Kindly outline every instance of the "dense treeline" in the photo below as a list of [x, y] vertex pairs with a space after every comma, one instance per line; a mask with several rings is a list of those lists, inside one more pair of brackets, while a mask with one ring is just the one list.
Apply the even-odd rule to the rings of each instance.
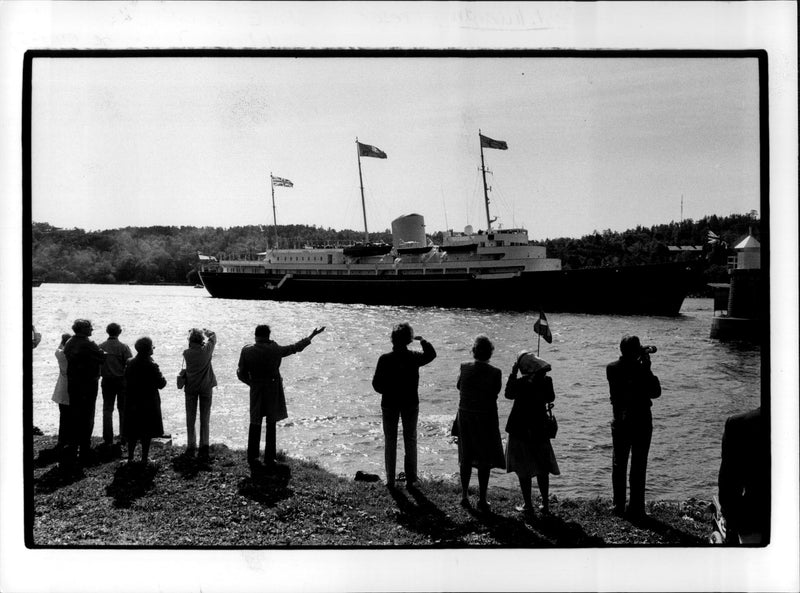
[[[31, 264], [33, 277], [49, 282], [124, 283], [194, 283], [197, 253], [212, 255], [226, 254], [252, 257], [273, 243], [274, 231], [272, 227], [248, 226], [225, 229], [218, 227], [128, 227], [121, 229], [87, 232], [80, 229], [59, 229], [48, 224], [33, 222]], [[705, 281], [726, 281], [725, 263], [730, 249], [752, 229], [753, 235], [760, 239], [758, 218], [752, 213], [724, 217], [710, 216], [697, 221], [687, 220], [645, 228], [640, 226], [620, 233], [608, 230], [585, 236], [579, 239], [559, 238], [541, 241], [547, 248], [549, 257], [560, 257], [566, 269], [594, 266], [633, 265], [699, 257], [690, 253], [671, 254], [668, 245], [704, 245], [703, 259], [708, 264]], [[339, 231], [304, 225], [278, 225], [281, 247], [312, 245], [343, 245], [363, 240], [363, 234], [357, 231]], [[390, 230], [370, 234], [370, 240], [391, 242]], [[707, 243], [708, 230], [715, 232], [723, 243], [712, 246]], [[442, 236], [441, 232], [430, 235], [434, 243], [440, 244]]]

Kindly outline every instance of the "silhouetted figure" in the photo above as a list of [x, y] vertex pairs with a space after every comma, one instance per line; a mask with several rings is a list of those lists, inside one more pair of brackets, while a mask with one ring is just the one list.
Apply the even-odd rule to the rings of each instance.
[[610, 390], [610, 398], [613, 410], [612, 431], [613, 456], [612, 461], [612, 477], [614, 513], [619, 516], [625, 515], [627, 466], [629, 455], [631, 460], [630, 477], [630, 498], [627, 510], [628, 518], [637, 519], [645, 518], [645, 490], [647, 462], [652, 433], [652, 399], [661, 396], [661, 386], [658, 378], [652, 373], [649, 354], [641, 345], [638, 337], [625, 335], [620, 342], [621, 358], [607, 365], [606, 373]]
[[126, 392], [123, 420], [123, 434], [128, 446], [128, 462], [132, 464], [137, 441], [141, 441], [141, 462], [147, 465], [149, 451], [152, 438], [159, 437], [164, 434], [159, 390], [166, 386], [166, 381], [157, 365], [152, 358], [154, 347], [150, 337], [141, 337], [135, 343], [136, 356], [129, 360], [125, 370]]
[[119, 341], [119, 336], [122, 332], [122, 328], [116, 323], [110, 323], [106, 329], [109, 338], [100, 344], [100, 348], [107, 354], [101, 372], [101, 390], [103, 398], [103, 440], [106, 445], [112, 445], [114, 433], [113, 426], [113, 415], [115, 403], [118, 409], [120, 433], [124, 414], [125, 384], [124, 375], [127, 362], [132, 356], [130, 348], [125, 344]]
[[105, 353], [93, 342], [89, 339], [93, 331], [91, 321], [77, 318], [72, 327], [74, 335], [65, 344], [64, 351], [67, 361], [67, 367], [69, 406], [69, 431], [70, 439], [68, 460], [74, 461], [74, 457], [79, 450], [82, 463], [91, 463], [91, 438], [93, 430], [100, 371], [105, 359]]
[[760, 407], [749, 412], [732, 416], [726, 420], [722, 441], [722, 456], [719, 474], [719, 500], [727, 531], [726, 535], [728, 543], [760, 544], [769, 542], [770, 520], [770, 442], [766, 423]]
[[[531, 493], [532, 477], [536, 476], [542, 500], [541, 512], [545, 514], [549, 514], [549, 474], [560, 475], [560, 471], [556, 460], [549, 436], [547, 422], [547, 405], [555, 399], [552, 379], [546, 373], [551, 370], [551, 365], [528, 351], [522, 351], [513, 366], [505, 390], [505, 397], [514, 401], [505, 430], [509, 434], [506, 453], [506, 471], [517, 473], [524, 504], [516, 509], [521, 512], [532, 513], [533, 507]], [[517, 376], [518, 372], [522, 373], [521, 377]]]
[[195, 451], [197, 446], [196, 429], [195, 429], [198, 406], [200, 411], [200, 441], [199, 456], [201, 460], [207, 460], [209, 456], [210, 418], [213, 388], [217, 386], [217, 382], [212, 365], [212, 358], [217, 340], [215, 332], [205, 329], [192, 328], [189, 333], [188, 348], [184, 350], [183, 355], [186, 366], [186, 384], [184, 388], [187, 426], [187, 454], [192, 455]]
[[[392, 351], [381, 355], [378, 360], [372, 382], [373, 389], [381, 395], [382, 422], [385, 441], [385, 461], [386, 481], [388, 488], [394, 488], [397, 454], [398, 423], [402, 421], [404, 447], [404, 467], [406, 483], [410, 485], [418, 480], [417, 465], [417, 425], [419, 406], [419, 368], [431, 362], [436, 356], [435, 348], [421, 336], [415, 337], [413, 329], [407, 322], [395, 325], [391, 333]], [[408, 345], [415, 340], [420, 342], [422, 352], [408, 350]]]
[[68, 364], [64, 350], [67, 341], [71, 338], [71, 334], [67, 333], [63, 333], [60, 343], [55, 352], [56, 357], [59, 369], [59, 375], [53, 393], [52, 400], [59, 405], [59, 428], [57, 440], [57, 446], [60, 448], [67, 446], [69, 442], [68, 429], [69, 431], [69, 402], [67, 368]]
[[236, 376], [250, 387], [250, 420], [247, 451], [247, 459], [251, 467], [258, 467], [262, 420], [266, 417], [265, 465], [272, 470], [276, 465], [276, 422], [288, 418], [283, 382], [280, 372], [281, 359], [304, 350], [315, 336], [324, 331], [324, 327], [314, 329], [309, 336], [289, 346], [281, 346], [270, 339], [271, 331], [269, 325], [258, 325], [255, 330], [255, 343], [242, 349]]
[[460, 393], [458, 413], [458, 447], [463, 506], [469, 506], [468, 489], [473, 466], [478, 469], [479, 493], [478, 509], [485, 512], [491, 510], [487, 498], [488, 483], [491, 468], [504, 468], [505, 464], [499, 427], [497, 399], [502, 387], [502, 371], [488, 363], [493, 353], [494, 347], [488, 337], [481, 335], [475, 339], [472, 349], [474, 361], [461, 364], [457, 387]]

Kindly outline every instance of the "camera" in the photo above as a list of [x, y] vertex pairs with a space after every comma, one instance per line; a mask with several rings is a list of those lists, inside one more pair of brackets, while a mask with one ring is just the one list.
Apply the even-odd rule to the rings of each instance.
[[657, 352], [657, 347], [653, 346], [642, 346], [641, 349], [641, 353], [644, 354], [652, 354]]

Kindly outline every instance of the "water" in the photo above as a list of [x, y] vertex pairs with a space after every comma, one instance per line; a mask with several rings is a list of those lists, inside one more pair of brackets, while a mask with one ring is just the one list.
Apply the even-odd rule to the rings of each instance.
[[[132, 345], [139, 336], [150, 335], [156, 347], [154, 357], [169, 383], [161, 393], [164, 424], [176, 444], [186, 443], [184, 398], [174, 385], [189, 327], [209, 327], [217, 332], [218, 344], [213, 363], [219, 384], [214, 393], [211, 421], [211, 441], [242, 449], [246, 444], [248, 420], [248, 388], [234, 376], [241, 348], [251, 342], [255, 325], [270, 323], [274, 340], [285, 345], [306, 336], [316, 324], [328, 327], [303, 353], [284, 359], [282, 366], [290, 418], [278, 425], [278, 446], [292, 456], [310, 458], [336, 474], [351, 476], [358, 470], [384, 475], [379, 395], [372, 390], [371, 381], [378, 355], [390, 349], [389, 336], [392, 324], [405, 319], [437, 348], [438, 358], [420, 372], [419, 460], [421, 476], [457, 476], [457, 451], [448, 434], [459, 400], [455, 386], [460, 362], [469, 360], [472, 339], [485, 332], [497, 345], [492, 362], [507, 375], [519, 350], [538, 346], [531, 328], [536, 314], [467, 310], [211, 299], [205, 291], [191, 287], [45, 284], [33, 290], [33, 322], [44, 337], [33, 359], [34, 424], [48, 434], [57, 432], [57, 405], [50, 400], [59, 370], [53, 353], [61, 336], [78, 316], [93, 320], [97, 344], [106, 338], [104, 326], [113, 320], [123, 325], [122, 341]], [[707, 498], [716, 491], [721, 435], [726, 416], [760, 405], [761, 349], [710, 340], [711, 299], [686, 299], [680, 317], [635, 317], [548, 313], [554, 339], [552, 344], [541, 342], [541, 356], [552, 364], [559, 432], [553, 444], [563, 475], [551, 478], [551, 491], [558, 496], [610, 496], [611, 436], [606, 364], [617, 357], [619, 337], [629, 332], [639, 335], [643, 343], [658, 345], [652, 367], [663, 383], [663, 396], [653, 403], [654, 429], [647, 480], [648, 498], [683, 499], [692, 496]], [[517, 489], [516, 475], [494, 470], [490, 487]], [[501, 432], [512, 404], [500, 395]], [[101, 436], [101, 400], [99, 396], [94, 435]]]

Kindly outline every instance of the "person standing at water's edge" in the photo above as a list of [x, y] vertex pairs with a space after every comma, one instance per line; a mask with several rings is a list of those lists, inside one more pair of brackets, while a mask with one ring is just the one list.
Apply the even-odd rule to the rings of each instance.
[[123, 435], [128, 444], [128, 462], [132, 464], [137, 441], [142, 441], [141, 460], [143, 464], [147, 464], [151, 439], [160, 436], [164, 433], [159, 390], [166, 386], [166, 381], [152, 357], [154, 350], [152, 340], [148, 337], [142, 337], [135, 342], [136, 356], [128, 361], [125, 372], [126, 389]]
[[647, 462], [652, 434], [652, 400], [661, 396], [661, 387], [658, 377], [652, 373], [649, 349], [643, 348], [638, 337], [625, 335], [620, 342], [621, 357], [607, 365], [606, 371], [613, 411], [612, 432], [613, 457], [612, 462], [612, 477], [614, 513], [619, 516], [625, 515], [627, 464], [630, 455], [630, 496], [627, 513], [630, 518], [639, 519], [645, 517], [645, 490]]
[[250, 420], [247, 451], [247, 459], [249, 464], [254, 467], [258, 466], [262, 420], [266, 417], [266, 430], [265, 465], [269, 468], [274, 468], [276, 464], [276, 423], [288, 417], [282, 378], [280, 369], [282, 358], [300, 352], [310, 345], [313, 338], [324, 331], [325, 327], [315, 328], [309, 336], [291, 345], [281, 346], [270, 339], [271, 331], [269, 325], [258, 325], [255, 330], [255, 343], [244, 347], [241, 352], [236, 376], [250, 387]]
[[505, 397], [514, 401], [505, 430], [509, 434], [506, 455], [507, 471], [517, 473], [524, 504], [515, 510], [529, 514], [533, 512], [531, 491], [532, 477], [536, 476], [542, 500], [541, 513], [549, 514], [549, 474], [561, 475], [550, 440], [547, 424], [547, 405], [555, 399], [552, 379], [547, 374], [551, 368], [550, 364], [528, 351], [522, 351], [514, 365], [505, 388]]
[[100, 371], [106, 355], [96, 344], [89, 339], [93, 331], [91, 321], [77, 318], [72, 327], [74, 334], [65, 345], [64, 351], [67, 361], [68, 390], [70, 414], [69, 430], [70, 440], [69, 448], [72, 459], [80, 450], [80, 458], [83, 463], [91, 463], [91, 438], [93, 430]]
[[106, 329], [109, 338], [100, 344], [100, 348], [106, 353], [105, 361], [101, 370], [101, 388], [103, 399], [103, 439], [105, 445], [112, 445], [114, 433], [113, 428], [113, 416], [115, 400], [119, 416], [120, 435], [123, 420], [125, 391], [124, 375], [127, 362], [132, 356], [130, 348], [119, 340], [119, 336], [122, 332], [122, 328], [116, 323], [109, 323]]
[[68, 363], [64, 352], [64, 348], [67, 342], [72, 336], [68, 333], [63, 333], [61, 341], [55, 353], [59, 369], [59, 375], [54, 390], [52, 400], [59, 405], [59, 428], [57, 440], [57, 444], [60, 450], [61, 450], [69, 444], [70, 440], [68, 432], [70, 424], [69, 415], [70, 414], [69, 405], [68, 383], [67, 370]]
[[728, 543], [755, 544], [769, 543], [771, 482], [770, 461], [770, 443], [767, 421], [759, 408], [748, 412], [734, 415], [726, 420], [722, 441], [721, 458], [718, 480], [721, 510], [726, 523]]
[[209, 458], [210, 418], [213, 388], [217, 386], [217, 382], [212, 365], [212, 358], [217, 340], [215, 332], [205, 329], [192, 328], [189, 333], [188, 348], [184, 350], [183, 355], [186, 366], [186, 384], [184, 389], [185, 395], [187, 430], [187, 454], [191, 455], [195, 452], [197, 445], [195, 426], [198, 406], [200, 410], [200, 441], [199, 456], [203, 461]]
[[473, 466], [478, 471], [479, 493], [478, 509], [485, 513], [491, 509], [486, 497], [491, 468], [505, 468], [497, 405], [497, 399], [502, 387], [502, 371], [489, 363], [495, 347], [487, 336], [481, 335], [475, 338], [472, 350], [474, 361], [460, 364], [460, 372], [456, 386], [459, 391], [458, 420], [458, 448], [462, 496], [461, 505], [469, 508], [468, 489]]
[[[409, 486], [417, 481], [417, 425], [419, 405], [419, 368], [429, 363], [436, 358], [435, 348], [421, 336], [415, 337], [412, 327], [407, 323], [400, 323], [393, 328], [391, 335], [392, 351], [381, 355], [378, 361], [372, 381], [373, 389], [381, 395], [382, 422], [385, 440], [385, 465], [387, 486], [392, 489], [395, 485], [398, 422], [402, 421], [405, 458], [404, 463], [406, 482]], [[415, 340], [419, 341], [423, 352], [409, 351], [408, 346]]]

